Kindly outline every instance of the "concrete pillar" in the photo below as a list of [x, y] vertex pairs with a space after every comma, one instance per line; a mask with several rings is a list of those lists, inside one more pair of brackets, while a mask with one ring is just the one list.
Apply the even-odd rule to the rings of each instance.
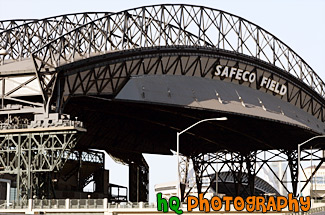
[[70, 209], [70, 199], [66, 199], [65, 202], [65, 207], [66, 209]]
[[33, 208], [33, 201], [34, 200], [30, 199], [28, 201], [28, 209], [27, 214], [35, 214], [32, 212]]
[[108, 200], [109, 199], [105, 198], [103, 200], [103, 209], [107, 210], [108, 208]]
[[7, 197], [6, 195], [7, 208], [11, 207], [10, 206], [10, 191], [11, 185], [10, 181], [8, 182], [7, 183]]

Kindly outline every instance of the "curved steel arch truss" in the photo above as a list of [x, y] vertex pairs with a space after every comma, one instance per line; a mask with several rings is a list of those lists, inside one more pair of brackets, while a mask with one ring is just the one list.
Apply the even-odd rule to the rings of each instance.
[[[193, 76], [220, 80], [221, 78], [214, 75], [216, 65], [223, 64], [233, 64], [239, 66], [243, 69], [249, 66], [251, 71], [262, 71], [259, 73], [268, 77], [272, 76], [275, 79], [283, 79], [288, 91], [286, 95], [272, 94], [284, 101], [292, 104], [308, 113], [321, 121], [325, 120], [323, 103], [313, 96], [313, 91], [306, 86], [301, 86], [298, 80], [279, 69], [273, 66], [269, 67], [264, 67], [254, 60], [244, 55], [239, 55], [236, 53], [212, 49], [210, 48], [178, 46], [179, 47], [158, 47], [145, 49], [136, 49], [132, 51], [127, 51], [114, 53], [110, 53], [82, 61], [76, 62], [75, 64], [62, 66], [57, 68], [59, 72], [57, 91], [56, 95], [60, 95], [60, 98], [56, 97], [56, 106], [58, 111], [63, 109], [66, 102], [73, 96], [114, 97], [119, 93], [131, 76], [144, 75], [172, 75]], [[254, 83], [249, 83], [249, 87], [257, 90], [261, 90], [257, 78]], [[234, 79], [230, 82], [243, 84]], [[269, 93], [266, 88], [264, 92]]]
[[14, 20], [1, 20], [0, 23], [0, 34], [3, 31], [13, 28], [14, 28], [25, 23], [26, 23], [36, 20], [34, 19], [16, 19]]
[[[199, 6], [185, 5], [156, 5], [132, 9], [110, 14], [104, 14], [100, 17], [95, 14], [89, 18], [90, 13], [65, 15], [50, 19], [34, 21], [15, 27], [18, 23], [12, 25], [2, 24], [6, 28], [5, 33], [1, 33], [0, 48], [9, 49], [9, 54], [3, 59], [20, 60], [32, 58], [35, 65], [36, 73], [31, 79], [26, 81], [12, 91], [26, 85], [37, 77], [41, 85], [44, 104], [49, 105], [55, 89], [58, 90], [57, 107], [60, 107], [60, 101], [74, 95], [116, 95], [130, 76], [134, 74], [174, 74], [205, 77], [210, 75], [214, 78], [211, 72], [218, 61], [218, 56], [213, 58], [205, 52], [201, 55], [199, 51], [205, 49], [217, 54], [222, 52], [221, 57], [228, 57], [239, 61], [242, 57], [248, 62], [271, 69], [275, 73], [283, 75], [288, 84], [288, 94], [280, 99], [294, 104], [324, 122], [324, 83], [303, 59], [280, 40], [260, 27], [240, 17], [218, 10]], [[298, 171], [296, 151], [285, 151], [289, 158], [289, 165], [292, 180], [297, 181]], [[255, 169], [250, 167], [256, 160], [253, 154], [249, 154], [250, 158], [247, 164], [250, 177], [254, 177]], [[131, 51], [138, 51], [142, 54], [153, 50], [157, 53], [137, 58], [130, 56]], [[106, 54], [117, 57], [106, 62], [102, 61]], [[172, 53], [162, 53], [164, 49], [174, 49]], [[233, 173], [239, 172], [237, 166], [233, 165]], [[184, 49], [179, 54], [175, 54], [175, 49]], [[296, 194], [297, 184], [293, 183], [293, 189]], [[190, 58], [185, 65], [181, 59]], [[210, 58], [206, 62], [203, 58]], [[191, 54], [188, 50], [194, 50]], [[64, 97], [66, 91], [68, 96]]]
[[[21, 23], [19, 22], [14, 22], [13, 24], [5, 22], [3, 23], [8, 25], [5, 28], [2, 32], [0, 31], [0, 49], [4, 49], [9, 53], [2, 59], [0, 59], [0, 62], [8, 59], [15, 60], [19, 60], [30, 57], [32, 53], [46, 44], [67, 33], [71, 31], [77, 27], [81, 26], [87, 23], [109, 14], [109, 12], [86, 12], [84, 13], [78, 13], [61, 15], [37, 20], [27, 20]], [[1, 30], [1, 22], [0, 24], [0, 28]]]
[[[62, 65], [95, 55], [110, 52], [160, 46], [164, 46], [168, 47], [178, 45], [197, 47], [208, 47], [240, 53], [263, 61], [277, 67], [290, 74], [305, 84], [324, 98], [324, 83], [321, 79], [304, 60], [289, 47], [270, 33], [258, 26], [240, 17], [218, 10], [200, 6], [184, 5], [156, 5], [136, 8], [108, 15], [83, 25], [64, 35], [54, 40], [33, 53], [33, 57], [37, 72], [38, 77], [42, 87], [44, 101], [47, 102], [53, 91], [56, 74], [55, 68]], [[45, 81], [45, 74], [50, 75], [49, 81]], [[171, 26], [175, 26], [175, 28], [168, 28]]]

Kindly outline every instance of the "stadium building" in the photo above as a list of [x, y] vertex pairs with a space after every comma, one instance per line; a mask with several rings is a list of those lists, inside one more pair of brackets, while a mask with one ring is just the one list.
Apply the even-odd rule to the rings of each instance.
[[[297, 148], [299, 144], [315, 136], [325, 134], [324, 83], [314, 70], [295, 52], [277, 37], [254, 23], [230, 13], [208, 7], [179, 4], [162, 4], [129, 9], [118, 12], [69, 14], [34, 20], [13, 20], [0, 22], [0, 94], [1, 98], [0, 163], [0, 177], [16, 191], [17, 199], [25, 200], [33, 198], [87, 198], [88, 194], [82, 190], [92, 181], [96, 185], [91, 198], [107, 198], [111, 201], [126, 201], [126, 196], [112, 195], [110, 190], [127, 188], [109, 183], [109, 173], [104, 167], [103, 150], [119, 162], [129, 165], [128, 201], [148, 201], [149, 168], [142, 154], [147, 153], [169, 155], [178, 150], [175, 137], [180, 137], [179, 152], [182, 156], [179, 166], [181, 197], [185, 197], [188, 184], [187, 175], [188, 163], [192, 161], [197, 192], [204, 192], [203, 177], [207, 177], [209, 189], [213, 183], [213, 175], [205, 172], [209, 168], [218, 174], [227, 171], [230, 175], [222, 177], [219, 181], [233, 187], [227, 191], [234, 195], [250, 195], [259, 194], [256, 176], [262, 168], [270, 168], [269, 162], [281, 159], [287, 166], [285, 173], [290, 179], [275, 176], [286, 192], [299, 193], [299, 162], [309, 160], [308, 156], [300, 157]], [[317, 138], [300, 147], [302, 151], [307, 148], [322, 149], [322, 138]], [[201, 123], [183, 133], [186, 128], [204, 119], [211, 119]], [[303, 180], [301, 189], [304, 189], [310, 178]], [[221, 117], [227, 117], [226, 121], [212, 120]], [[219, 168], [213, 169], [216, 162]]]

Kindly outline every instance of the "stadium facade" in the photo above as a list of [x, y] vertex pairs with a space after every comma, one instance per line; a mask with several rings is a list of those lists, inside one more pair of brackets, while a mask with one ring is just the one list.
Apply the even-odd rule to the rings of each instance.
[[[212, 186], [213, 180], [206, 171], [208, 167], [223, 173], [225, 165], [234, 183], [233, 195], [255, 195], [255, 177], [260, 170], [256, 165], [268, 167], [268, 162], [281, 159], [287, 166], [290, 184], [277, 177], [287, 192], [298, 194], [299, 168], [297, 145], [314, 136], [325, 134], [324, 82], [302, 58], [283, 42], [269, 32], [241, 17], [216, 9], [191, 5], [164, 4], [135, 8], [113, 13], [108, 12], [69, 14], [37, 20], [12, 20], [0, 22], [0, 64], [1, 88], [0, 173], [2, 178], [11, 181], [19, 199], [38, 198], [84, 198], [83, 188], [93, 180], [96, 185], [93, 197], [108, 197], [112, 201], [124, 201], [124, 197], [109, 195], [112, 187], [125, 189], [116, 185], [109, 184], [109, 173], [104, 168], [103, 154], [92, 149], [107, 151], [116, 161], [129, 165], [129, 201], [148, 201], [148, 178], [149, 168], [141, 153], [171, 154], [171, 150], [176, 151], [176, 133], [203, 118], [228, 117], [226, 122], [211, 121], [202, 124], [181, 135], [180, 152], [183, 156], [180, 165], [182, 198], [186, 195], [185, 191], [188, 184], [186, 171], [191, 160], [195, 172], [197, 192], [202, 192], [202, 179], [207, 176]], [[303, 146], [322, 151], [321, 138]], [[303, 190], [312, 177], [303, 180]], [[220, 169], [214, 169], [211, 163], [219, 163]], [[318, 157], [319, 165], [323, 162], [322, 157]], [[301, 158], [307, 161], [310, 155]]]

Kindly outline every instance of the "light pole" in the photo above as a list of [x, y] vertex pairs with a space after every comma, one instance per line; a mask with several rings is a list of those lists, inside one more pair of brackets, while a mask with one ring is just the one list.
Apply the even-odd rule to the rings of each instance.
[[188, 127], [180, 132], [177, 132], [177, 170], [178, 174], [177, 189], [177, 195], [181, 200], [180, 183], [180, 175], [179, 158], [179, 136], [187, 131], [193, 127], [203, 122], [210, 121], [216, 121], [227, 120], [227, 117], [221, 117], [219, 118], [214, 118], [204, 119], [197, 122]]
[[315, 136], [307, 140], [302, 143], [298, 144], [298, 170], [297, 174], [298, 178], [298, 188], [299, 196], [301, 196], [301, 184], [299, 170], [300, 172], [300, 154], [301, 148], [300, 150], [301, 146], [302, 146], [307, 143], [314, 139], [325, 137], [325, 135], [317, 135], [319, 136]]
[[[312, 158], [312, 146], [309, 148], [311, 149], [310, 156], [311, 154], [311, 158], [310, 173], [310, 177], [312, 177], [313, 165], [312, 167], [313, 164], [312, 163], [313, 156]], [[312, 200], [313, 198], [312, 199], [312, 194], [313, 186], [312, 188], [313, 185], [312, 178], [310, 180], [310, 196]]]

